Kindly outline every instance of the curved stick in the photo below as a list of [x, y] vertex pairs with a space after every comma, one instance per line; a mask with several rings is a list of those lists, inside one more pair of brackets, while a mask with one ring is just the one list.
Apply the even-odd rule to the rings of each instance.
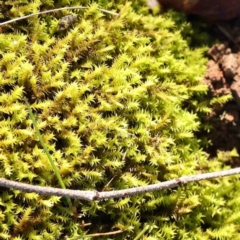
[[46, 187], [32, 185], [0, 178], [0, 186], [24, 191], [27, 192], [34, 192], [39, 194], [48, 195], [53, 195], [58, 196], [67, 197], [89, 201], [100, 200], [114, 198], [120, 198], [144, 193], [149, 192], [158, 191], [164, 189], [169, 189], [185, 185], [191, 182], [197, 182], [203, 180], [222, 177], [236, 174], [240, 174], [240, 167], [232, 169], [220, 171], [189, 176], [185, 176], [178, 178], [160, 183], [144, 186], [126, 189], [122, 190], [98, 192], [99, 191], [78, 190], [62, 189], [58, 188]]
[[[86, 9], [90, 7], [77, 6], [79, 7], [65, 7], [49, 10], [44, 11], [36, 13], [31, 14], [24, 16], [9, 20], [10, 21], [7, 21], [0, 23], [0, 26], [6, 25], [20, 20], [26, 19], [31, 17], [45, 14], [58, 11], [67, 10], [82, 9]], [[118, 14], [111, 11], [99, 8], [97, 8], [98, 10], [103, 12], [106, 13], [117, 16]]]

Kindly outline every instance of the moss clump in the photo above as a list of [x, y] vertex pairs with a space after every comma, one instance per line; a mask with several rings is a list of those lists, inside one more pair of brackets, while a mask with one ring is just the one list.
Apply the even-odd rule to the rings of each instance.
[[[98, 5], [92, 3], [87, 10], [73, 13], [79, 18], [70, 28], [60, 32], [58, 28], [59, 19], [70, 12], [31, 18], [3, 29], [0, 40], [0, 177], [39, 185], [59, 187], [48, 160], [37, 139], [23, 97], [27, 97], [37, 118], [38, 126], [67, 187], [73, 189], [87, 189], [108, 190], [121, 189], [155, 183], [184, 175], [195, 174], [201, 169], [206, 171], [219, 169], [223, 167], [217, 160], [209, 165], [204, 153], [199, 149], [198, 140], [192, 137], [199, 126], [197, 114], [183, 107], [194, 98], [192, 105], [196, 111], [208, 111], [200, 100], [206, 91], [206, 86], [199, 84], [199, 80], [205, 69], [204, 65], [206, 61], [202, 54], [206, 48], [191, 49], [181, 35], [180, 27], [174, 23], [174, 17], [182, 15], [151, 16], [137, 0], [134, 5], [122, 1], [117, 4], [100, 3], [107, 8], [111, 7], [121, 12], [118, 17], [107, 15], [97, 10]], [[4, 189], [0, 192], [0, 239], [73, 239], [87, 234], [123, 230], [122, 234], [115, 236], [111, 239], [133, 239], [146, 225], [150, 226], [149, 231], [145, 233], [145, 239], [200, 239], [237, 238], [238, 232], [236, 225], [239, 221], [236, 189], [235, 198], [231, 198], [228, 210], [225, 205], [225, 197], [233, 194], [232, 190], [238, 187], [237, 178], [233, 177], [199, 184], [192, 184], [180, 189], [146, 194], [123, 199], [87, 203], [82, 201], [73, 201], [74, 211], [68, 209], [67, 200], [62, 198], [41, 196], [36, 194]], [[15, 16], [53, 5], [52, 1], [36, 1], [28, 5], [25, 1], [16, 1], [3, 7], [10, 10], [4, 16]], [[66, 1], [58, 1], [57, 7], [65, 5]], [[230, 209], [235, 213], [234, 217], [230, 215]], [[77, 0], [69, 4], [79, 4]]]

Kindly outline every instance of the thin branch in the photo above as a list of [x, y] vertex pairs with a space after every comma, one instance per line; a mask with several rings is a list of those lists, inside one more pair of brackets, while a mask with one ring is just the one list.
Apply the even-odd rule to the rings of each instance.
[[95, 237], [106, 236], [115, 235], [119, 234], [123, 232], [122, 230], [117, 230], [115, 231], [103, 233], [98, 233], [86, 235], [85, 237]]
[[95, 197], [97, 193], [94, 191], [89, 191], [71, 190], [58, 188], [46, 187], [39, 186], [28, 184], [23, 183], [0, 178], [0, 186], [4, 187], [9, 188], [15, 189], [27, 192], [34, 192], [39, 194], [48, 195], [52, 195], [65, 197], [69, 197], [77, 199], [87, 200], [88, 201], [92, 201]]
[[[86, 9], [90, 7], [76, 6], [74, 7], [65, 7], [53, 9], [44, 11], [31, 14], [24, 16], [9, 20], [10, 21], [7, 21], [0, 23], [0, 26], [6, 25], [17, 21], [25, 19], [36, 16], [45, 14], [59, 11], [66, 10], [82, 9]], [[99, 8], [97, 8], [99, 11], [113, 15], [117, 16], [118, 14], [114, 12], [107, 10]]]
[[157, 191], [165, 189], [169, 189], [188, 184], [188, 183], [193, 182], [197, 182], [203, 180], [222, 177], [231, 175], [240, 174], [240, 167], [232, 169], [216, 172], [200, 174], [196, 175], [189, 176], [185, 176], [168, 181], [156, 184], [145, 186], [132, 188], [121, 190], [100, 192], [96, 191], [89, 191], [77, 190], [63, 189], [48, 187], [37, 186], [4, 179], [0, 177], [0, 186], [24, 191], [27, 192], [34, 192], [39, 194], [48, 195], [53, 195], [58, 196], [67, 197], [89, 201], [100, 200], [105, 199], [116, 198], [120, 198], [144, 193], [149, 192]]

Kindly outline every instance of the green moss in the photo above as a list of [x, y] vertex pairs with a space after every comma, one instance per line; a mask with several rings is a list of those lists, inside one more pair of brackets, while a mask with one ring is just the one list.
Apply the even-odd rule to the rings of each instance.
[[[185, 22], [183, 16], [175, 13], [159, 16], [152, 16], [143, 5], [143, 1], [136, 1], [132, 6], [124, 1], [114, 4], [101, 1], [99, 6], [120, 11], [119, 17], [104, 14], [97, 10], [98, 5], [93, 3], [88, 10], [73, 12], [79, 19], [65, 31], [58, 31], [59, 19], [70, 12], [52, 14], [31, 18], [4, 28], [0, 40], [0, 177], [39, 185], [60, 187], [45, 154], [37, 138], [23, 98], [27, 97], [36, 116], [39, 129], [67, 187], [73, 189], [87, 189], [108, 190], [121, 189], [155, 183], [184, 175], [196, 174], [201, 168], [205, 171], [223, 169], [219, 161], [208, 162], [204, 152], [200, 148], [194, 133], [199, 127], [198, 113], [208, 112], [207, 105], [202, 102], [207, 89], [198, 82], [205, 70], [206, 59], [203, 57], [206, 47], [194, 49], [190, 48], [188, 42], [183, 39], [184, 31], [178, 20]], [[121, 229], [123, 233], [107, 239], [134, 239], [146, 226], [150, 226], [143, 239], [237, 239], [239, 218], [237, 192], [238, 187], [237, 176], [223, 180], [207, 181], [173, 190], [146, 194], [123, 199], [87, 203], [82, 201], [74, 201], [74, 215], [68, 207], [66, 200], [58, 197], [49, 197], [12, 190], [2, 189], [0, 196], [0, 239], [61, 239], [65, 236], [70, 239], [92, 233], [107, 232]], [[15, 17], [55, 6], [88, 4], [88, 2], [70, 1], [59, 1], [54, 6], [53, 1], [35, 1], [29, 5], [26, 1], [13, 1], [2, 6], [10, 12], [1, 13], [5, 16]], [[227, 209], [225, 196], [229, 198]], [[187, 28], [191, 29], [191, 25], [185, 23]]]

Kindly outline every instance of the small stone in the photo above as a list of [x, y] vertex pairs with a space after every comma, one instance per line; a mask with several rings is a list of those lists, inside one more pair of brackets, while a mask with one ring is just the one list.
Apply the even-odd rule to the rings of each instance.
[[240, 107], [240, 82], [233, 82], [230, 88], [233, 96], [238, 105], [239, 109]]
[[232, 52], [230, 48], [227, 48], [225, 53], [228, 54], [230, 54]]
[[228, 54], [230, 55], [226, 55], [222, 57], [221, 63], [224, 74], [226, 78], [231, 79], [233, 78], [238, 68], [238, 62], [236, 56], [233, 54]]
[[239, 118], [239, 116], [238, 111], [237, 111], [231, 110], [233, 111], [229, 111], [224, 115], [224, 119], [229, 122], [238, 122]]
[[228, 45], [222, 44], [216, 44], [212, 46], [213, 47], [209, 49], [208, 54], [212, 57], [215, 62], [218, 62], [222, 57], [225, 53], [227, 46]]
[[233, 81], [240, 81], [240, 67], [238, 67], [238, 68], [233, 79], [235, 80]]

